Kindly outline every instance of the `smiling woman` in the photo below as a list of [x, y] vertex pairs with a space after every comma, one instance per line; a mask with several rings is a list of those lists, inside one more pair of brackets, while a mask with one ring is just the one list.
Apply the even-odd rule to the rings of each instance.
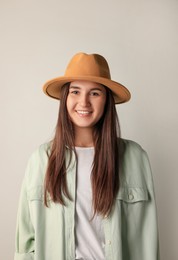
[[105, 58], [98, 54], [77, 53], [72, 59], [66, 69], [65, 75], [48, 81], [44, 86], [44, 92], [49, 96], [60, 100], [60, 106], [55, 135], [52, 141], [41, 145], [32, 155], [28, 164], [22, 187], [17, 224], [15, 260], [72, 260], [76, 259], [87, 260], [159, 260], [159, 250], [156, 209], [153, 181], [147, 153], [137, 143], [121, 138], [115, 104], [124, 103], [130, 99], [130, 93], [122, 84], [111, 80], [109, 67]]

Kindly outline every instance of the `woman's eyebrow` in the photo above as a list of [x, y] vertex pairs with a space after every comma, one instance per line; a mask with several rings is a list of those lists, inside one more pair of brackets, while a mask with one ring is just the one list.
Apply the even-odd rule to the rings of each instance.
[[76, 89], [80, 89], [80, 87], [74, 86], [70, 86], [70, 90], [72, 88]]
[[[90, 91], [97, 90], [98, 91], [102, 91], [102, 89], [100, 88], [94, 88], [96, 87], [92, 88], [91, 87]], [[81, 87], [75, 86], [70, 86], [69, 90], [70, 89], [72, 88], [73, 89], [81, 89]]]
[[98, 88], [92, 88], [91, 91], [95, 90], [100, 91], [102, 91], [102, 89]]

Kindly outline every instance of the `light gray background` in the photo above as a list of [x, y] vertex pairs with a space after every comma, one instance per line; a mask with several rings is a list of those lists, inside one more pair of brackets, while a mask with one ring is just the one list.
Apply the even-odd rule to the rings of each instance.
[[27, 161], [31, 153], [42, 143], [49, 140], [53, 136], [58, 108], [58, 102], [49, 98], [42, 93], [42, 85], [47, 80], [62, 75], [69, 60], [76, 52], [82, 51], [90, 53], [96, 52], [105, 56], [109, 63], [113, 79], [120, 82], [128, 87], [133, 95], [130, 102], [117, 107], [121, 124], [123, 137], [137, 141], [147, 150], [151, 162], [154, 178], [157, 201], [160, 236], [160, 241], [162, 260], [178, 260], [178, 254], [178, 189], [177, 160], [178, 136], [178, 106], [177, 102], [178, 94], [177, 80], [178, 74], [178, 0], [172, 0], [83, 0], [57, 0], [0, 0], [0, 114], [1, 133], [0, 196], [1, 204], [0, 225], [0, 259], [5, 260], [13, 259], [16, 215], [20, 188]]

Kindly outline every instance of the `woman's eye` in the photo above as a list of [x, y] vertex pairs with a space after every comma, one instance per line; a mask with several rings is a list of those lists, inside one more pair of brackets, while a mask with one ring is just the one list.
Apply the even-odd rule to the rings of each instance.
[[97, 92], [91, 92], [91, 95], [94, 96], [99, 96], [99, 93]]
[[80, 92], [76, 90], [75, 91], [71, 91], [70, 93], [76, 95]]

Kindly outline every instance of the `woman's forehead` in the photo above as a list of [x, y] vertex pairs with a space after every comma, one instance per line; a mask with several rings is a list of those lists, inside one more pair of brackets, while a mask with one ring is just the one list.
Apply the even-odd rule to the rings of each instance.
[[91, 88], [91, 89], [95, 88], [98, 89], [96, 88], [103, 90], [101, 89], [105, 89], [105, 87], [101, 84], [95, 82], [89, 81], [79, 80], [75, 80], [77, 81], [72, 81], [69, 86], [70, 87], [86, 88]]

